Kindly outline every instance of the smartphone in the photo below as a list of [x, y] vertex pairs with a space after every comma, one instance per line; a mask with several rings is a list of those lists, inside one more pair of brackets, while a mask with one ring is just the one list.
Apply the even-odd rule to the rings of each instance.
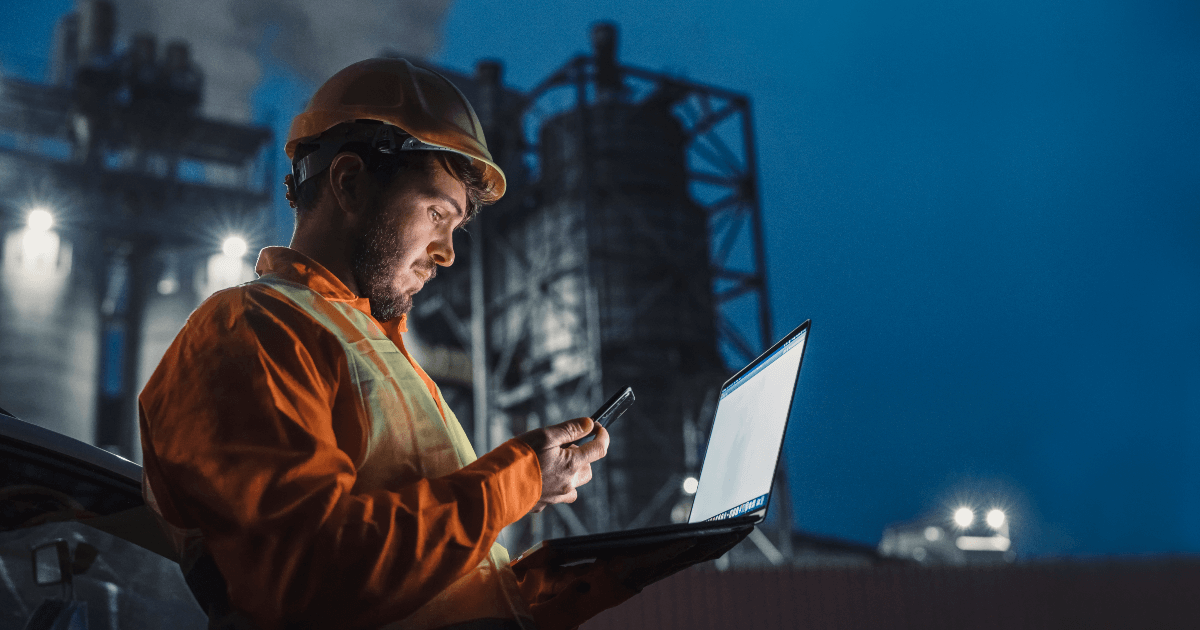
[[[594, 421], [607, 429], [628, 410], [636, 399], [631, 387], [627, 386], [616, 393], [596, 410], [591, 416]], [[586, 443], [592, 440], [594, 436], [590, 435], [568, 445], [578, 445]]]

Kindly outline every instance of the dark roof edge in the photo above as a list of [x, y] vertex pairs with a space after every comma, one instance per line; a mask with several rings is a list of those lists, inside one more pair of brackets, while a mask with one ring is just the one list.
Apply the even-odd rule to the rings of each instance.
[[823, 550], [857, 554], [869, 556], [877, 559], [881, 557], [875, 546], [854, 542], [832, 537], [821, 536], [801, 531], [792, 531], [793, 545], [801, 545], [815, 547]]
[[71, 457], [82, 462], [128, 479], [140, 485], [142, 480], [142, 467], [136, 463], [99, 448], [37, 425], [23, 421], [4, 411], [0, 416], [0, 436]]

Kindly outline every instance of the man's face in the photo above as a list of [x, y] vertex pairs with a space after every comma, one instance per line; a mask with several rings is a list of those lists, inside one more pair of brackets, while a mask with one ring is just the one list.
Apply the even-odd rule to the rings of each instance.
[[466, 188], [436, 161], [424, 170], [401, 171], [381, 192], [377, 199], [377, 207], [368, 209], [361, 227], [356, 236], [351, 266], [355, 281], [362, 295], [370, 299], [372, 315], [380, 321], [389, 320], [408, 312], [412, 306], [412, 296], [436, 274], [437, 266], [450, 266], [454, 259], [452, 237], [454, 229], [462, 223], [467, 202]]

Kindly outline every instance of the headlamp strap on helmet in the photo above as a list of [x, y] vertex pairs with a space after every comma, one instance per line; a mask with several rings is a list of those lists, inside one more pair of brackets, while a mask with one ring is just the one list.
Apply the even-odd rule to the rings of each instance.
[[292, 166], [293, 184], [297, 189], [305, 181], [329, 167], [334, 158], [345, 144], [343, 141], [338, 143], [322, 143], [320, 147], [299, 160], [294, 161]]
[[[328, 168], [334, 159], [349, 144], [362, 141], [365, 135], [352, 134], [349, 130], [340, 137], [323, 140], [319, 139], [307, 144], [317, 144], [318, 148], [292, 164], [294, 186], [298, 188], [302, 183]], [[441, 151], [462, 154], [452, 149], [423, 142], [392, 125], [372, 122], [356, 124], [370, 124], [376, 128], [369, 142], [372, 151], [387, 155], [392, 155], [409, 151]]]

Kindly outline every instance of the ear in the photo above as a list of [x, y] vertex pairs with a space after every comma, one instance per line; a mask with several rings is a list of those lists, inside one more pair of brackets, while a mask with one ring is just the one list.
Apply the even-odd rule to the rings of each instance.
[[344, 152], [337, 155], [328, 169], [329, 188], [341, 212], [350, 215], [359, 214], [366, 200], [366, 195], [370, 193], [366, 188], [369, 184], [369, 179], [365, 164], [360, 156], [351, 152]]

